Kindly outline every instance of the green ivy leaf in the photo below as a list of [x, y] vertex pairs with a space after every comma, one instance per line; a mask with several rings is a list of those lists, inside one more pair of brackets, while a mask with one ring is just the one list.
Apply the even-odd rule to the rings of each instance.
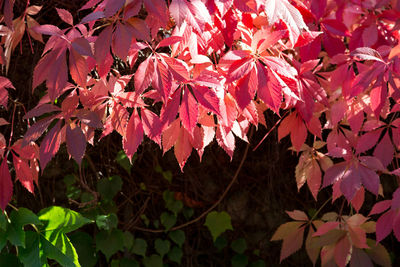
[[174, 246], [170, 251], [169, 250], [168, 257], [170, 260], [179, 264], [181, 264], [181, 262], [183, 255], [182, 249], [178, 247]]
[[232, 266], [233, 267], [243, 267], [247, 266], [248, 262], [248, 259], [246, 255], [240, 254], [236, 254], [238, 255], [233, 256], [231, 260]]
[[146, 256], [147, 244], [147, 242], [143, 239], [139, 238], [135, 238], [133, 243], [132, 252], [137, 255], [140, 255], [144, 257]]
[[184, 231], [180, 230], [176, 230], [176, 231], [169, 232], [168, 237], [180, 247], [184, 244], [185, 240], [185, 235]]
[[259, 260], [255, 262], [254, 262], [249, 265], [249, 267], [265, 267], [266, 265], [264, 260]]
[[176, 215], [167, 212], [163, 212], [160, 217], [162, 225], [166, 228], [167, 231], [173, 227], [176, 223], [177, 219]]
[[203, 225], [207, 226], [215, 242], [216, 238], [227, 230], [233, 230], [233, 228], [231, 224], [231, 218], [229, 214], [227, 212], [223, 211], [222, 212], [212, 211], [207, 215], [205, 224]]
[[131, 171], [132, 165], [133, 164], [137, 157], [136, 153], [133, 155], [132, 160], [132, 164], [131, 163], [129, 160], [129, 159], [125, 153], [124, 150], [120, 150], [117, 154], [116, 159], [115, 159], [118, 164], [130, 174], [131, 174]]
[[123, 235], [124, 235], [124, 246], [128, 251], [132, 248], [134, 240], [133, 235], [129, 232], [125, 231]]
[[112, 255], [113, 255], [118, 251], [122, 251], [124, 246], [124, 242], [123, 232], [118, 229], [114, 229], [110, 232], [102, 230], [96, 236], [96, 250], [100, 250], [106, 257], [108, 261]]
[[0, 212], [0, 230], [6, 230], [7, 225], [7, 221], [5, 216], [4, 213], [5, 212]]
[[162, 258], [158, 255], [154, 254], [149, 257], [144, 258], [143, 261], [143, 265], [146, 267], [163, 267], [163, 263]]
[[166, 208], [172, 212], [176, 215], [177, 214], [182, 210], [183, 206], [183, 205], [182, 201], [178, 200], [175, 199], [174, 194], [174, 193], [168, 190], [167, 190], [163, 192], [163, 200], [164, 198]]
[[96, 218], [96, 225], [97, 225], [99, 229], [106, 230], [108, 231], [109, 230], [117, 227], [118, 223], [118, 217], [113, 213], [106, 215], [98, 215]]
[[124, 258], [120, 260], [120, 262], [119, 267], [140, 267], [140, 265], [136, 260]]
[[165, 254], [167, 254], [170, 249], [170, 242], [167, 240], [163, 240], [158, 238], [158, 239], [155, 240], [154, 246], [157, 253], [163, 258]]
[[239, 254], [243, 254], [247, 248], [246, 240], [243, 238], [239, 238], [232, 242], [231, 245], [232, 250]]
[[228, 242], [226, 238], [222, 236], [218, 236], [214, 242], [214, 245], [219, 251], [226, 247], [228, 244]]
[[75, 232], [70, 236], [70, 240], [74, 246], [78, 254], [80, 264], [85, 267], [92, 267], [96, 265], [98, 258], [98, 256], [93, 245], [95, 245], [91, 236], [85, 232]]
[[122, 181], [121, 177], [117, 176], [112, 176], [112, 177], [100, 179], [97, 183], [97, 190], [100, 194], [105, 200], [112, 201], [113, 197], [122, 189]]

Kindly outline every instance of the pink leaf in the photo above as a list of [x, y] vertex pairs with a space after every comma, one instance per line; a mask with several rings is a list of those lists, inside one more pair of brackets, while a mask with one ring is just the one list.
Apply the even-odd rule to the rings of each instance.
[[252, 58], [250, 57], [246, 57], [241, 59], [234, 62], [230, 67], [228, 71], [227, 82], [228, 83], [235, 81], [246, 76], [252, 70], [254, 66], [254, 62]]
[[123, 147], [126, 154], [130, 161], [131, 160], [133, 156], [136, 152], [138, 147], [142, 141], [143, 139], [143, 125], [138, 114], [136, 110], [134, 110], [129, 120], [126, 131], [126, 136], [123, 137]]
[[283, 239], [282, 247], [280, 257], [280, 262], [301, 248], [303, 244], [303, 240], [304, 232], [305, 227], [303, 226], [299, 228], [294, 232], [287, 236]]
[[257, 66], [258, 88], [258, 97], [276, 113], [278, 113], [282, 100], [282, 95], [281, 88], [277, 86], [276, 85], [275, 83], [271, 83], [269, 79], [269, 75], [267, 70], [261, 63], [257, 62]]
[[232, 161], [233, 154], [235, 147], [235, 139], [233, 135], [230, 131], [227, 133], [225, 127], [219, 124], [217, 128], [216, 137], [216, 139], [218, 143], [230, 157]]
[[356, 148], [356, 153], [359, 154], [364, 152], [370, 149], [375, 146], [379, 138], [382, 131], [383, 130], [376, 130], [378, 131], [374, 131], [368, 132], [360, 137], [358, 140]]
[[365, 187], [368, 190], [377, 196], [378, 196], [380, 182], [379, 175], [374, 171], [364, 166], [360, 165], [359, 164], [358, 171], [358, 175], [361, 177], [362, 183]]
[[162, 139], [163, 153], [167, 152], [170, 148], [174, 146], [176, 142], [179, 137], [181, 131], [180, 128], [180, 123], [179, 119], [177, 119], [171, 123], [168, 128], [165, 129], [162, 134]]
[[60, 36], [63, 34], [61, 30], [56, 26], [49, 24], [43, 24], [45, 25], [41, 25], [31, 28], [31, 29], [38, 33], [48, 35], [53, 35]]
[[350, 259], [351, 255], [351, 245], [347, 236], [344, 236], [343, 238], [338, 241], [335, 245], [334, 253], [334, 257], [336, 264], [340, 267], [345, 267], [347, 263], [347, 260]]
[[182, 124], [188, 132], [192, 134], [197, 122], [198, 116], [198, 105], [195, 99], [189, 91], [188, 89], [187, 89], [183, 91], [182, 101], [181, 105], [179, 109], [180, 119], [181, 117]]
[[301, 116], [297, 116], [295, 120], [291, 130], [291, 135], [290, 135], [293, 146], [297, 151], [300, 151], [301, 148], [304, 143], [305, 143], [307, 135], [307, 130], [303, 121], [300, 117]]
[[134, 80], [135, 92], [138, 94], [144, 93], [142, 92], [146, 89], [147, 89], [151, 82], [152, 75], [151, 75], [154, 71], [154, 65], [151, 57], [148, 57], [147, 59], [140, 64], [136, 72], [135, 71]]
[[286, 211], [287, 214], [293, 219], [299, 221], [308, 221], [308, 216], [302, 211], [298, 210], [294, 210], [292, 211]]
[[108, 54], [110, 54], [110, 48], [112, 40], [112, 30], [113, 30], [112, 26], [108, 26], [99, 34], [94, 45], [95, 53], [94, 53], [96, 61], [98, 65], [104, 64], [104, 62]]
[[340, 223], [338, 222], [329, 221], [319, 227], [318, 227], [317, 231], [313, 234], [313, 237], [317, 236], [321, 236], [338, 227]]
[[254, 97], [256, 88], [257, 88], [257, 83], [258, 83], [256, 74], [255, 70], [248, 73], [248, 74], [238, 81], [235, 92], [235, 98], [238, 105], [241, 110], [243, 110], [249, 105], [251, 101]]
[[351, 52], [351, 56], [355, 57], [361, 60], [371, 60], [380, 62], [384, 63], [381, 56], [379, 52], [369, 47], [360, 47]]
[[81, 128], [75, 125], [75, 128], [71, 129], [71, 125], [67, 125], [66, 130], [66, 140], [68, 153], [73, 157], [78, 164], [79, 165], [81, 165], [82, 160], [85, 153], [86, 147], [86, 138]]
[[384, 200], [377, 203], [375, 203], [373, 207], [368, 216], [382, 213], [383, 212], [388, 209], [391, 205], [392, 204], [392, 200]]
[[7, 161], [4, 157], [3, 160], [0, 166], [0, 208], [4, 211], [8, 204], [11, 200], [13, 193], [13, 185], [9, 171], [7, 163]]
[[377, 221], [376, 226], [376, 242], [380, 242], [381, 241], [387, 236], [391, 233], [393, 226], [393, 222], [396, 214], [395, 211], [391, 210], [388, 211], [382, 215], [380, 217]]
[[389, 136], [389, 133], [387, 132], [379, 143], [376, 147], [374, 151], [373, 155], [380, 160], [385, 167], [388, 166], [393, 159], [394, 154], [395, 150]]
[[48, 133], [43, 140], [40, 146], [40, 164], [42, 171], [43, 173], [43, 171], [50, 160], [52, 159], [59, 149], [61, 142], [61, 133], [60, 128], [61, 122], [59, 121]]
[[73, 49], [70, 50], [69, 59], [69, 68], [72, 79], [80, 86], [84, 88], [86, 87], [87, 75], [89, 71], [88, 68], [85, 58], [79, 54]]
[[70, 12], [64, 9], [58, 8], [56, 8], [58, 14], [61, 19], [66, 23], [72, 26], [73, 26], [73, 18]]
[[156, 47], [156, 49], [160, 47], [170, 46], [171, 45], [179, 42], [183, 39], [182, 38], [181, 36], [173, 36], [166, 38], [160, 41]]
[[351, 36], [351, 34], [345, 25], [339, 20], [330, 19], [326, 19], [321, 22], [321, 23], [324, 28], [331, 34], [340, 36], [349, 37]]
[[118, 11], [122, 8], [125, 2], [126, 1], [118, 0], [107, 0], [105, 8], [104, 13], [106, 17], [110, 17], [114, 15]]
[[29, 144], [30, 142], [35, 141], [40, 137], [49, 126], [51, 122], [55, 119], [55, 116], [51, 116], [41, 120], [30, 126], [25, 134], [23, 139], [22, 146], [23, 147]]

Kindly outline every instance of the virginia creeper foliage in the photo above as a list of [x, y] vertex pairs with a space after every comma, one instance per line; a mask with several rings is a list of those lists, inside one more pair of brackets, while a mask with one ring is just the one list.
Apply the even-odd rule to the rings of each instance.
[[[87, 144], [96, 145], [95, 132], [102, 132], [100, 139], [115, 131], [121, 135], [122, 148], [131, 160], [146, 135], [165, 152], [172, 148], [181, 171], [194, 149], [201, 159], [205, 148], [214, 140], [232, 158], [238, 139], [246, 141], [250, 127], [266, 126], [265, 115], [268, 108], [280, 117], [277, 133], [279, 140], [290, 135], [292, 147], [300, 156], [295, 175], [298, 188], [306, 184], [316, 201], [320, 190], [330, 186], [333, 201], [342, 198], [352, 207], [352, 214], [327, 213], [318, 219], [298, 210], [287, 213], [294, 221], [281, 225], [271, 240], [282, 240], [281, 261], [301, 248], [305, 238], [305, 249], [314, 265], [320, 257], [321, 265], [336, 265], [372, 266], [373, 262], [385, 266], [391, 265], [387, 250], [379, 243], [392, 232], [400, 243], [400, 189], [396, 188], [384, 197], [381, 183], [382, 177], [400, 176], [398, 153], [400, 149], [400, 53], [399, 34], [400, 0], [303, 0], [174, 0], [170, 1], [148, 0], [91, 0], [81, 6], [79, 16], [64, 9], [56, 9], [63, 27], [47, 24], [39, 25], [35, 18], [42, 8], [28, 3], [24, 13], [18, 16], [13, 14], [13, 0], [0, 0], [2, 10], [0, 32], [1, 37], [0, 59], [4, 74], [0, 78], [0, 106], [12, 113], [15, 104], [8, 101], [8, 91], [18, 90], [7, 77], [11, 56], [23, 38], [29, 38], [32, 47], [37, 42], [46, 42], [32, 79], [32, 90], [46, 90], [39, 103], [24, 115], [28, 127], [23, 138], [0, 135], [0, 206], [3, 211], [12, 198], [14, 182], [18, 181], [32, 194], [40, 174], [65, 142], [70, 156], [80, 165], [84, 156]], [[368, 214], [359, 214], [366, 194], [372, 194], [379, 200]], [[116, 62], [121, 62], [131, 69], [130, 73], [122, 75], [117, 71]], [[0, 127], [15, 127], [13, 122], [0, 117]]]

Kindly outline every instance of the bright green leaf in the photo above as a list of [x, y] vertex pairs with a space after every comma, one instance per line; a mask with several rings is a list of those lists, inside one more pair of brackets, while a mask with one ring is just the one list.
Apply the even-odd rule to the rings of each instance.
[[215, 242], [216, 238], [227, 230], [233, 230], [233, 228], [231, 224], [231, 218], [229, 214], [227, 212], [223, 211], [222, 212], [212, 211], [207, 216], [206, 221], [204, 225], [207, 226]]
[[56, 239], [57, 241], [55, 245], [44, 237], [45, 236], [40, 236], [40, 243], [39, 247], [41, 252], [40, 253], [42, 261], [46, 258], [52, 259], [56, 261], [60, 264], [65, 267], [79, 267], [80, 265], [78, 261], [78, 257], [76, 252], [74, 248], [67, 238], [64, 234], [59, 234], [60, 237]]

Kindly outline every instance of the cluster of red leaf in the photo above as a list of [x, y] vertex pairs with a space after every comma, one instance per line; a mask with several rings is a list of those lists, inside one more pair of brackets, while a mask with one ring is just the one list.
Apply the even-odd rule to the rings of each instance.
[[[66, 143], [69, 155], [80, 164], [84, 156], [87, 143], [94, 144], [94, 132], [102, 128], [102, 138], [116, 130], [122, 137], [122, 147], [131, 160], [145, 136], [157, 143], [165, 153], [173, 147], [176, 158], [182, 170], [193, 149], [202, 157], [205, 147], [215, 139], [231, 158], [235, 149], [235, 136], [247, 142], [247, 134], [251, 126], [265, 125], [264, 112], [269, 108], [282, 118], [277, 132], [280, 140], [289, 134], [294, 150], [302, 154], [295, 172], [298, 188], [306, 183], [316, 200], [320, 189], [333, 185], [332, 201], [344, 196], [357, 213], [362, 207], [366, 190], [376, 196], [383, 195], [379, 175], [399, 175], [397, 152], [400, 148], [400, 103], [400, 54], [399, 35], [400, 0], [337, 0], [245, 0], [176, 0], [168, 1], [90, 0], [80, 8], [88, 14], [79, 21], [67, 10], [57, 9], [60, 20], [68, 27], [61, 29], [54, 25], [40, 25], [31, 17], [40, 12], [41, 7], [28, 5], [21, 17], [13, 18], [13, 0], [2, 0], [0, 63], [7, 70], [12, 53], [25, 34], [31, 40], [42, 42], [45, 34], [47, 40], [42, 56], [34, 71], [32, 89], [46, 82], [46, 94], [35, 107], [23, 116], [28, 122], [33, 118], [42, 118], [29, 126], [24, 138], [13, 142], [12, 133], [8, 143], [0, 133], [0, 205], [3, 210], [12, 197], [13, 185], [7, 162], [12, 157], [16, 177], [32, 194], [38, 178], [39, 167], [43, 171], [62, 143]], [[320, 254], [323, 265], [334, 262], [341, 267], [358, 260], [371, 266], [371, 260], [387, 265], [385, 248], [368, 241], [366, 234], [375, 232], [375, 225], [361, 214], [326, 216], [319, 220], [309, 219], [304, 213], [296, 212], [289, 216], [300, 222], [289, 223], [286, 230], [278, 230], [273, 239], [284, 239], [281, 260], [302, 246], [304, 229], [309, 225], [306, 248], [314, 264]], [[384, 200], [376, 204], [370, 215], [386, 212], [378, 219], [376, 226], [377, 242], [393, 231], [400, 242], [400, 220], [397, 189], [392, 200]], [[0, 76], [0, 106], [8, 107], [8, 89], [15, 89], [7, 78]], [[121, 75], [115, 66], [115, 61], [122, 62], [132, 70], [130, 74]], [[0, 127], [15, 126], [0, 118]], [[39, 145], [34, 143], [45, 133]]]

